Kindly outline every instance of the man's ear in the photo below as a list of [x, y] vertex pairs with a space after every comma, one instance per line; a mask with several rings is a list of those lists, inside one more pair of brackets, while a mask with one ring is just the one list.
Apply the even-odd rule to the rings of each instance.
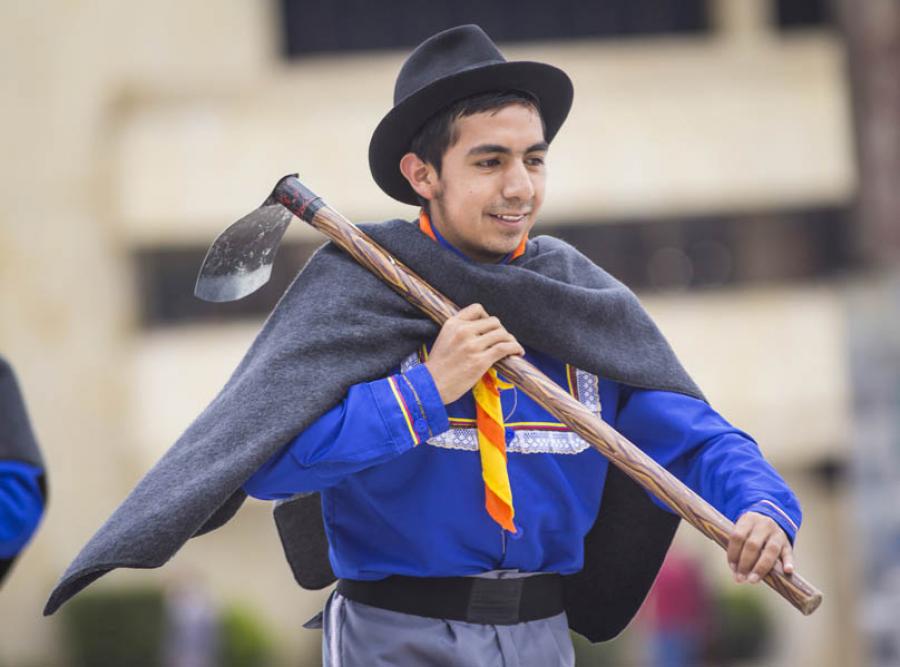
[[407, 152], [401, 159], [399, 165], [401, 172], [415, 192], [424, 199], [429, 200], [433, 199], [437, 188], [437, 175], [433, 166], [423, 161], [419, 156], [411, 152]]

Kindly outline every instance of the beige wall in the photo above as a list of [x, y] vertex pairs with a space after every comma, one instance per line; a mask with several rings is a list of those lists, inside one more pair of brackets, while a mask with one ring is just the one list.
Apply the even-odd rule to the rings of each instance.
[[[43, 1], [0, 4], [0, 70], [11, 85], [0, 87], [0, 348], [17, 366], [51, 470], [52, 503], [39, 534], [0, 596], [0, 660], [56, 663], [58, 622], [39, 618], [40, 607], [56, 578], [148, 466], [214, 394], [251, 340], [259, 322], [146, 333], [138, 329], [130, 252], [143, 244], [206, 243], [227, 224], [258, 204], [281, 174], [298, 170], [305, 182], [354, 220], [411, 214], [379, 193], [367, 173], [365, 154], [369, 133], [387, 107], [401, 53], [312, 59], [289, 65], [278, 60], [272, 2], [165, 0], [153, 3]], [[814, 32], [785, 39], [763, 32], [748, 3], [720, 0], [721, 32], [707, 39], [533, 45], [508, 49], [509, 56], [552, 61], [570, 71], [576, 85], [576, 107], [552, 151], [547, 221], [583, 221], [621, 216], [764, 208], [845, 201], [854, 186], [840, 48], [832, 36]], [[834, 289], [824, 286], [660, 296], [648, 300], [649, 307], [718, 407], [758, 438], [768, 454], [790, 468], [841, 447], [848, 426], [840, 300]], [[97, 585], [166, 580], [182, 569], [203, 571], [219, 600], [245, 599], [265, 616], [293, 661], [305, 654], [315, 664], [317, 635], [297, 629], [322, 597], [299, 592], [280, 556], [267, 505], [252, 502], [228, 528], [192, 543], [162, 572], [113, 574]], [[798, 634], [781, 652], [799, 664], [846, 664], [802, 637], [812, 627], [824, 647], [846, 644], [846, 630], [825, 613], [809, 625], [785, 605], [774, 605]], [[828, 545], [835, 525], [812, 518], [805, 541]], [[810, 556], [810, 571], [827, 583], [834, 578]], [[297, 224], [290, 234], [312, 234]]]
[[[506, 49], [512, 58], [541, 58], [565, 68], [577, 88], [573, 110], [549, 153], [549, 190], [543, 219], [557, 221], [591, 221], [602, 218], [750, 209], [846, 201], [854, 186], [850, 135], [839, 45], [828, 35], [817, 34], [760, 42], [753, 49], [723, 40], [678, 40], [597, 44], [590, 42]], [[402, 54], [344, 56], [339, 59], [311, 59], [237, 86], [224, 96], [203, 81], [174, 80], [123, 109], [117, 153], [122, 177], [119, 219], [130, 238], [149, 243], [181, 238], [205, 241], [269, 191], [277, 178], [291, 171], [352, 220], [369, 220], [411, 214], [411, 208], [390, 201], [377, 189], [367, 171], [367, 144], [374, 125], [390, 105], [390, 94]]]

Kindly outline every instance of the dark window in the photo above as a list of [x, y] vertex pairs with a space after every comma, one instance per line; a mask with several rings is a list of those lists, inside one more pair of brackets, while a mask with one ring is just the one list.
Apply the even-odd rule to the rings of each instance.
[[591, 224], [543, 226], [540, 231], [565, 239], [594, 261], [632, 288], [638, 290], [713, 288], [731, 285], [787, 282], [831, 277], [851, 266], [848, 214], [843, 208], [816, 209], [661, 220], [637, 220]]
[[776, 25], [780, 28], [786, 30], [828, 26], [832, 24], [829, 0], [777, 0], [774, 4], [774, 17]]
[[238, 301], [222, 303], [208, 303], [194, 296], [193, 291], [198, 272], [208, 249], [204, 246], [142, 248], [134, 253], [140, 304], [140, 317], [142, 326], [149, 327], [163, 325], [195, 323], [263, 316], [271, 310], [294, 276], [318, 245], [283, 242], [278, 250], [269, 282], [253, 294]]
[[[727, 286], [787, 282], [831, 278], [852, 267], [847, 210], [839, 208], [813, 209], [670, 219], [627, 220], [565, 225], [542, 223], [534, 232], [563, 238], [634, 290], [645, 291], [680, 289], [709, 289]], [[259, 291], [240, 301], [218, 304], [204, 302], [193, 296], [193, 286], [207, 247], [147, 248], [135, 251], [142, 325], [148, 327], [266, 316], [317, 245], [284, 242], [279, 250], [270, 281]]]
[[280, 0], [285, 56], [293, 57], [311, 53], [385, 49], [409, 49], [436, 32], [464, 23], [477, 23], [497, 42], [519, 42], [537, 40], [558, 40], [597, 37], [620, 37], [699, 33], [709, 29], [705, 0], [605, 0], [601, 2], [585, 2], [577, 0], [438, 0], [427, 2], [420, 0]]

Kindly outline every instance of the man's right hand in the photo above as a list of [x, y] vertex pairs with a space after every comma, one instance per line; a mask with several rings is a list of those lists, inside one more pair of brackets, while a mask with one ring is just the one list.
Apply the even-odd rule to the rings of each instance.
[[425, 364], [431, 374], [444, 405], [452, 403], [472, 388], [487, 370], [499, 360], [512, 355], [524, 356], [524, 349], [509, 332], [505, 330], [497, 318], [489, 316], [480, 304], [471, 304], [446, 321], [442, 327]]

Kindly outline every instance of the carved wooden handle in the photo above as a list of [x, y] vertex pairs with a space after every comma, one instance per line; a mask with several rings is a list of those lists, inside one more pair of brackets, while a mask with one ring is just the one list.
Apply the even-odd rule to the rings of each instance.
[[[497, 370], [560, 421], [592, 445], [637, 483], [664, 501], [685, 520], [725, 549], [734, 524], [635, 445], [591, 412], [533, 365], [519, 357], [509, 357], [496, 364]], [[282, 178], [273, 194], [279, 202], [327, 236], [362, 265], [374, 273], [440, 325], [459, 311], [458, 306], [401, 263], [344, 217], [326, 205], [294, 176]], [[785, 574], [779, 561], [763, 580], [807, 616], [821, 604], [823, 594], [798, 574]]]

